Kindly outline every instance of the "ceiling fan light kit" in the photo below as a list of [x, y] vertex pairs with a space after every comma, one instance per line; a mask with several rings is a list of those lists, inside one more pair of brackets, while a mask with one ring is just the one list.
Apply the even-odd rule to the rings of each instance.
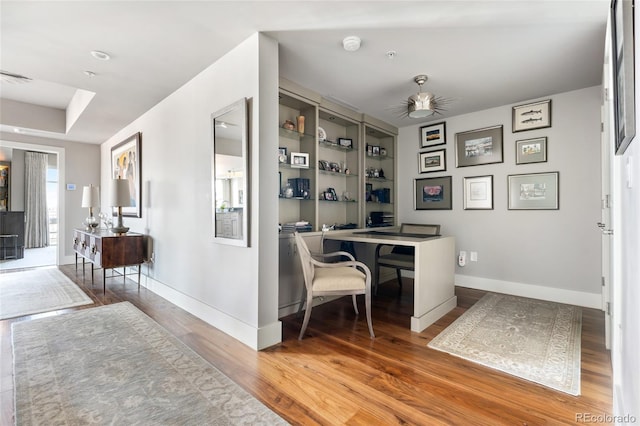
[[419, 88], [418, 93], [408, 97], [406, 104], [406, 110], [401, 111], [401, 116], [412, 118], [423, 118], [435, 114], [441, 114], [441, 111], [444, 110], [443, 105], [449, 102], [444, 98], [438, 97], [429, 92], [423, 92], [422, 89], [423, 84], [427, 81], [428, 77], [429, 76], [421, 74], [414, 77], [414, 81], [418, 84]]

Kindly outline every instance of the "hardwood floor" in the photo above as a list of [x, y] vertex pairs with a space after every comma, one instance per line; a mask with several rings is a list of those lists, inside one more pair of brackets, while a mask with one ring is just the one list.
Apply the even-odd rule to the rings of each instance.
[[[362, 305], [360, 317], [356, 318], [349, 297], [314, 308], [305, 338], [301, 341], [296, 340], [302, 320], [294, 315], [283, 319], [283, 343], [263, 351], [256, 352], [144, 288], [138, 292], [136, 283], [108, 280], [106, 296], [102, 294], [101, 274], [96, 274], [94, 286], [71, 266], [63, 266], [61, 270], [84, 289], [98, 306], [128, 300], [171, 332], [232, 379], [292, 424], [352, 425], [395, 424], [435, 425], [439, 424], [510, 425], [577, 424], [576, 413], [610, 414], [612, 410], [611, 371], [609, 352], [604, 348], [604, 317], [602, 312], [583, 308], [581, 396], [575, 397], [427, 348], [427, 343], [483, 295], [481, 291], [457, 288], [458, 307], [421, 333], [413, 333], [409, 330], [412, 307], [412, 287], [406, 280], [402, 296], [398, 296], [397, 286], [393, 281], [381, 286], [373, 304], [373, 321], [376, 339], [369, 338]], [[52, 313], [0, 321], [0, 402], [2, 406], [0, 421], [2, 425], [13, 425], [13, 397], [11, 323], [88, 308], [80, 307]]]

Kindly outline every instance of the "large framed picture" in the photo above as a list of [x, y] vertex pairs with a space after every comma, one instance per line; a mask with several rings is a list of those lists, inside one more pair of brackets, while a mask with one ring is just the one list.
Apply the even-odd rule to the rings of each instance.
[[547, 161], [547, 137], [538, 137], [540, 138], [535, 138], [516, 141], [516, 164], [522, 164], [543, 162]]
[[551, 127], [551, 99], [517, 106], [512, 108], [512, 133], [536, 129]]
[[612, 28], [612, 41], [614, 85], [615, 136], [616, 155], [622, 155], [635, 135], [635, 90], [634, 67], [634, 0], [613, 0], [611, 4]]
[[443, 176], [445, 177], [426, 178], [414, 179], [415, 187], [414, 210], [452, 210], [452, 176]]
[[492, 174], [487, 176], [464, 177], [463, 186], [464, 199], [463, 208], [466, 210], [481, 209], [493, 209], [493, 178]]
[[428, 125], [420, 127], [420, 148], [426, 148], [439, 145], [446, 144], [446, 123], [444, 122], [437, 123]]
[[446, 171], [446, 150], [442, 149], [442, 150], [433, 151], [418, 153], [419, 167], [419, 173], [428, 173], [440, 171]]
[[120, 178], [128, 181], [131, 200], [131, 206], [122, 206], [122, 216], [141, 217], [141, 202], [142, 198], [141, 189], [141, 133], [138, 132], [111, 148], [111, 177], [114, 179]]
[[464, 167], [503, 162], [503, 125], [496, 126], [464, 132], [456, 133], [455, 137], [456, 141], [456, 167]]
[[509, 195], [508, 206], [508, 210], [555, 210], [559, 209], [559, 172], [549, 172], [545, 173], [508, 175], [508, 191]]

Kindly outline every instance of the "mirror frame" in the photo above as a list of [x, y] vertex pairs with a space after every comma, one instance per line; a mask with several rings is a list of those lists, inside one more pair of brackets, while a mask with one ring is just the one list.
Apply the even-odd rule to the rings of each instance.
[[[246, 98], [243, 98], [216, 112], [211, 115], [212, 137], [212, 150], [211, 167], [212, 221], [214, 242], [224, 244], [243, 247], [249, 247], [249, 225], [250, 205], [251, 195], [249, 191], [250, 169], [248, 137], [248, 103]], [[241, 117], [239, 125], [241, 134], [242, 154], [242, 166], [244, 169], [244, 182], [241, 188], [243, 192], [244, 206], [242, 210], [242, 238], [233, 238], [218, 236], [216, 216], [217, 213], [216, 208], [216, 120], [228, 113], [238, 111]]]

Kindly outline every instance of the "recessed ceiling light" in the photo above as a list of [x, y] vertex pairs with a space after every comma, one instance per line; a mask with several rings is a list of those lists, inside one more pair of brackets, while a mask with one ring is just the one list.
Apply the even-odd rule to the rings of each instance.
[[100, 51], [94, 50], [90, 52], [93, 57], [99, 60], [106, 61], [107, 61], [110, 59], [110, 55], [107, 54], [107, 53]]

